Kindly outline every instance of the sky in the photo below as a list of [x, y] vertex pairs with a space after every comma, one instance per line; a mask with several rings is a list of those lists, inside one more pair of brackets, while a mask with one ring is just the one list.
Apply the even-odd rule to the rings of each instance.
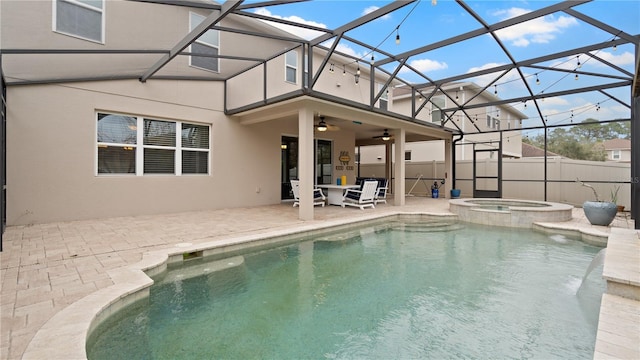
[[[410, 57], [408, 62], [420, 75], [406, 68], [401, 70], [400, 77], [412, 83], [426, 83], [425, 78], [437, 80], [511, 62], [509, 55], [517, 62], [596, 43], [611, 41], [617, 37], [566, 13], [560, 12], [498, 31], [497, 35], [508, 53], [488, 34], [477, 36], [470, 40]], [[347, 32], [347, 36], [372, 45], [385, 52], [396, 55], [484, 27], [481, 23], [453, 0], [422, 0], [403, 7], [388, 15], [373, 21], [356, 30]], [[591, 52], [594, 57], [584, 54], [536, 64], [553, 69], [566, 69], [570, 72], [551, 71], [538, 68], [523, 68], [523, 75], [534, 93], [549, 93], [575, 88], [579, 82], [582, 87], [622, 81], [617, 76], [627, 77], [634, 72], [634, 48], [628, 44]], [[595, 92], [550, 98], [538, 103], [548, 124], [579, 122], [591, 118], [602, 120], [629, 118], [630, 91], [628, 87], [604, 90], [618, 100], [613, 100], [600, 92]], [[362, 0], [340, 1], [321, 0], [259, 8], [255, 12], [321, 28], [334, 29], [386, 5], [392, 1], [370, 1]], [[595, 0], [572, 8], [629, 35], [640, 35], [640, 0]], [[484, 23], [491, 24], [555, 4], [560, 1], [469, 1], [464, 2]], [[488, 89], [503, 98], [528, 95], [526, 87], [520, 76], [514, 71], [503, 76]], [[378, 60], [385, 58], [384, 54], [369, 51], [352, 42], [342, 40], [336, 49], [357, 57], [368, 63], [372, 55]], [[529, 117], [532, 126], [540, 122], [540, 115], [531, 104], [525, 108], [523, 104], [511, 104]], [[465, 79], [483, 85], [491, 83], [499, 74]], [[299, 31], [295, 34], [311, 40], [320, 33], [312, 30]], [[615, 77], [610, 78], [588, 75], [603, 72]], [[620, 68], [614, 69], [602, 63], [599, 58]], [[577, 81], [572, 69], [581, 72]], [[395, 43], [398, 35], [401, 42]], [[540, 80], [540, 85], [536, 85], [536, 79]]]

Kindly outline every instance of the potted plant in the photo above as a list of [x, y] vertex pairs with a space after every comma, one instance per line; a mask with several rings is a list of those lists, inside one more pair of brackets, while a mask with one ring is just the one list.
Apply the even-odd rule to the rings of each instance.
[[461, 190], [459, 189], [452, 189], [451, 188], [450, 193], [452, 199], [456, 199], [460, 197], [461, 194]]
[[610, 193], [611, 199], [612, 202], [616, 204], [617, 208], [617, 211], [620, 212], [624, 211], [624, 205], [619, 205], [617, 204], [618, 194], [620, 187], [620, 185], [618, 185], [613, 188]]
[[[580, 182], [582, 186], [589, 187], [593, 191], [596, 201], [585, 201], [583, 204], [583, 210], [587, 218], [592, 225], [608, 226], [612, 222], [616, 215], [617, 211], [617, 206], [615, 202], [601, 201], [594, 187], [583, 182]], [[615, 194], [617, 197], [617, 190]]]
[[440, 187], [437, 181], [434, 181], [433, 185], [431, 187], [432, 198], [438, 198], [439, 196], [439, 187]]

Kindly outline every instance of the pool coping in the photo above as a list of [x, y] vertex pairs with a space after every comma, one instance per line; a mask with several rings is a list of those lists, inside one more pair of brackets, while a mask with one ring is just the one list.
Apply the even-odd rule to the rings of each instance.
[[[36, 333], [23, 354], [23, 359], [62, 358], [87, 359], [86, 344], [88, 337], [98, 324], [111, 314], [132, 303], [148, 297], [150, 288], [153, 283], [151, 277], [164, 271], [172, 264], [183, 261], [183, 254], [201, 252], [203, 256], [209, 256], [211, 251], [234, 253], [240, 247], [245, 248], [249, 244], [256, 246], [273, 246], [276, 238], [288, 238], [302, 234], [311, 235], [331, 229], [336, 230], [359, 226], [365, 223], [403, 217], [419, 217], [457, 219], [458, 215], [426, 212], [408, 212], [399, 211], [385, 214], [373, 214], [356, 219], [341, 219], [328, 221], [321, 224], [302, 225], [294, 229], [275, 230], [260, 234], [232, 236], [221, 240], [195, 244], [184, 243], [178, 244], [172, 248], [145, 253], [141, 261], [130, 266], [115, 269], [107, 272], [115, 284], [99, 290], [73, 303], [50, 318]], [[563, 230], [582, 235], [573, 228], [561, 228], [558, 223], [536, 225], [540, 228], [555, 231]], [[607, 234], [601, 232], [597, 237], [605, 236], [605, 243]]]

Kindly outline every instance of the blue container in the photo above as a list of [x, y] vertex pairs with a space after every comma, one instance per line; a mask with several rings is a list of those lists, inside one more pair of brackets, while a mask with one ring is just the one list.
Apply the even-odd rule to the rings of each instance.
[[439, 190], [437, 189], [432, 189], [432, 198], [438, 198], [439, 196]]
[[341, 185], [341, 179], [339, 176], [336, 180], [336, 184], [339, 185]]
[[460, 189], [452, 189], [450, 190], [451, 196], [451, 198], [456, 199], [460, 197], [461, 191]]

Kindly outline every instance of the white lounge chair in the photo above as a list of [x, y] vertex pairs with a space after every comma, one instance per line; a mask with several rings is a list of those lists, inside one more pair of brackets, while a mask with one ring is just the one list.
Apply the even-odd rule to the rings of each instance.
[[376, 191], [376, 195], [374, 200], [374, 204], [379, 204], [377, 203], [381, 202], [386, 204], [386, 197], [388, 190], [388, 181], [387, 179], [383, 179], [378, 181], [378, 187]]
[[[325, 202], [326, 198], [321, 189], [317, 188], [313, 188], [314, 203], [313, 201], [314, 206], [318, 205], [325, 206]], [[291, 180], [291, 185], [294, 197], [293, 207], [299, 206], [299, 180]]]
[[361, 190], [347, 189], [344, 194], [342, 203], [342, 207], [349, 206], [353, 206], [358, 207], [363, 210], [367, 207], [375, 208], [375, 198], [377, 190], [378, 184], [377, 180], [366, 180], [363, 185]]

